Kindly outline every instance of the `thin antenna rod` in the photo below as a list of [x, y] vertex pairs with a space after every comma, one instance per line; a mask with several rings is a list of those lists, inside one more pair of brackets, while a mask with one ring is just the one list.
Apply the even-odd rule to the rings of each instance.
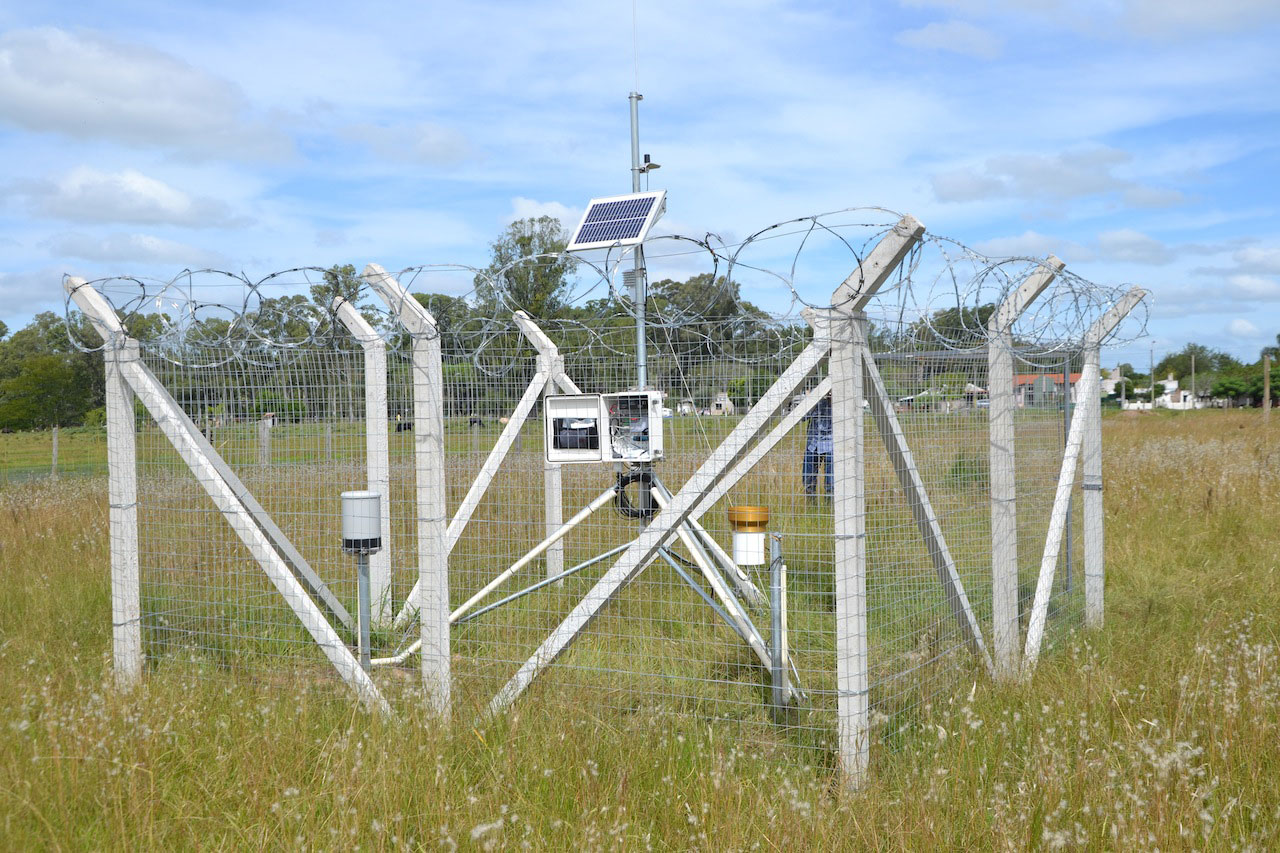
[[633, 49], [634, 91], [638, 91], [638, 19], [637, 6], [638, 0], [633, 0]]

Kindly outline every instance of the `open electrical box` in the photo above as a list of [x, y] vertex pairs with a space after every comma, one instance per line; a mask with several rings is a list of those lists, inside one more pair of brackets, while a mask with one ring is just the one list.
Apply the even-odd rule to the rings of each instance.
[[662, 458], [663, 448], [661, 394], [655, 391], [633, 391], [610, 394], [550, 395], [545, 398], [544, 417], [546, 458], [549, 462], [568, 463], [634, 463], [649, 462]]

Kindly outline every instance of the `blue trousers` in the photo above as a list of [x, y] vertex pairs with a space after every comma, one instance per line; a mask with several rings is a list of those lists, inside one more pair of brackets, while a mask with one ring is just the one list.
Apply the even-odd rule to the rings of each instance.
[[824, 472], [825, 493], [829, 496], [833, 494], [833, 475], [832, 454], [828, 451], [819, 451], [806, 449], [803, 459], [802, 478], [804, 489], [807, 495], [816, 495], [818, 491], [818, 476], [820, 471]]

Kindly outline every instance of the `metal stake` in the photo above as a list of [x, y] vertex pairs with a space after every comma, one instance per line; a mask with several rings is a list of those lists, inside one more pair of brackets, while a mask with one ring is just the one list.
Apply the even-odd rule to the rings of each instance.
[[770, 575], [771, 625], [770, 649], [772, 690], [772, 708], [775, 722], [783, 722], [789, 695], [787, 652], [788, 647], [786, 611], [786, 570], [781, 551], [781, 536], [775, 533], [770, 536], [771, 554]]
[[358, 586], [358, 641], [359, 661], [362, 668], [368, 673], [371, 669], [371, 647], [370, 632], [371, 608], [369, 557], [367, 553], [361, 552], [357, 554]]

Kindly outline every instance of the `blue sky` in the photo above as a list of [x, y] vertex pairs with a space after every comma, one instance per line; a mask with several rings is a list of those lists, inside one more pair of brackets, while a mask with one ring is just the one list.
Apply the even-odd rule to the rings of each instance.
[[[5, 3], [0, 12], [0, 320], [17, 329], [39, 310], [61, 310], [61, 274], [170, 277], [187, 267], [213, 266], [258, 276], [297, 265], [486, 263], [489, 243], [512, 218], [547, 212], [573, 220], [587, 198], [629, 190], [626, 92], [642, 91], [642, 147], [664, 166], [652, 178], [671, 194], [665, 228], [688, 234], [742, 235], [778, 221], [826, 210], [871, 204], [914, 214], [931, 229], [992, 254], [1057, 254], [1079, 275], [1102, 283], [1139, 283], [1154, 293], [1148, 340], [1119, 347], [1103, 358], [1145, 364], [1150, 342], [1158, 354], [1194, 340], [1251, 360], [1280, 330], [1280, 7], [1276, 0], [906, 0], [896, 3], [644, 2], [637, 12], [638, 53], [632, 53], [632, 5], [626, 2], [494, 3], [59, 3]], [[834, 283], [814, 281], [814, 300]]]

